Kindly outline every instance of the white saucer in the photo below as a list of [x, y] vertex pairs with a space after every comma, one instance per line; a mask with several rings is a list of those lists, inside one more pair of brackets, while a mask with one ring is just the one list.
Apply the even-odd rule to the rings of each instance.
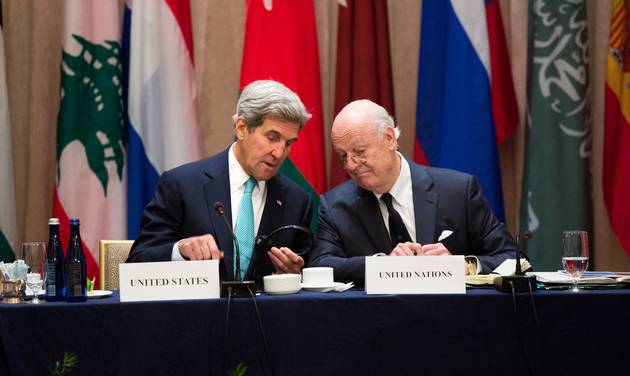
[[310, 291], [321, 291], [327, 289], [338, 287], [344, 285], [343, 283], [339, 282], [335, 282], [331, 285], [325, 286], [318, 285], [320, 286], [302, 284], [302, 288], [305, 290]]
[[113, 292], [109, 290], [94, 290], [90, 293], [88, 293], [88, 298], [92, 299], [93, 298], [101, 298], [105, 297], [110, 296], [114, 293]]
[[283, 291], [265, 291], [266, 294], [273, 295], [277, 295], [292, 294], [296, 293], [300, 291], [300, 288], [296, 288], [298, 289], [294, 289]]

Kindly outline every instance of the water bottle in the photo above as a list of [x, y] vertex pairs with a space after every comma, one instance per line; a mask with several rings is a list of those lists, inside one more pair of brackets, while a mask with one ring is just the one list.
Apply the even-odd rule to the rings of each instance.
[[59, 229], [59, 220], [56, 218], [50, 218], [48, 223], [49, 225], [49, 238], [46, 253], [46, 260], [45, 271], [46, 275], [45, 284], [45, 295], [47, 301], [60, 301], [65, 299], [65, 270], [64, 255], [61, 243]]
[[73, 217], [70, 221], [70, 240], [66, 258], [66, 270], [67, 282], [66, 301], [71, 302], [85, 302], [87, 299], [86, 260], [82, 245], [79, 228], [80, 224], [79, 219]]

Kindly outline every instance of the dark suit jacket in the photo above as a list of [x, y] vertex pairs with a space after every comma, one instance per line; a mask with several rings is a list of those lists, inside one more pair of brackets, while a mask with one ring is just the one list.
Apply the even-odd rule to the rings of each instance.
[[[420, 166], [410, 162], [417, 243], [425, 244], [436, 243], [443, 230], [452, 230], [453, 234], [441, 242], [455, 255], [476, 255], [482, 265], [482, 273], [490, 272], [505, 259], [514, 257], [516, 245], [503, 224], [496, 219], [481, 193], [479, 184], [473, 176], [451, 170]], [[393, 248], [374, 194], [357, 186], [353, 181], [347, 181], [322, 196], [320, 201], [319, 226], [316, 244], [311, 253], [309, 266], [329, 266], [335, 268], [335, 280], [364, 282], [365, 257], [380, 252], [390, 253]]]
[[[154, 198], [145, 208], [141, 224], [141, 232], [132, 247], [127, 262], [170, 261], [174, 243], [184, 238], [211, 233], [217, 242], [218, 246], [224, 253], [224, 257], [220, 264], [221, 279], [233, 280], [233, 241], [229, 230], [221, 217], [214, 209], [214, 203], [220, 201], [224, 204], [227, 221], [232, 224], [228, 163], [228, 149], [214, 156], [175, 168], [162, 174], [157, 185]], [[303, 189], [280, 173], [267, 181], [267, 195], [258, 233], [266, 234], [283, 225], [295, 224], [309, 227], [312, 213], [311, 198]], [[252, 260], [244, 279], [259, 279], [276, 271], [266, 253], [254, 250]]]

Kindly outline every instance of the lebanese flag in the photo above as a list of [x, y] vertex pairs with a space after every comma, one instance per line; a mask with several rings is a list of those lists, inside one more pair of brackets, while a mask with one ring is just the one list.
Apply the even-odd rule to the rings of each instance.
[[615, 0], [613, 5], [606, 70], [605, 103], [605, 119], [603, 181], [604, 200], [608, 213], [611, 226], [626, 252], [630, 257], [630, 180], [627, 175], [630, 169], [630, 45], [628, 19], [630, 10], [623, 0]]
[[[317, 195], [323, 193], [326, 187], [325, 170], [324, 139], [322, 120], [321, 88], [316, 25], [312, 0], [248, 0], [247, 4], [245, 37], [241, 73], [241, 90], [251, 82], [262, 79], [269, 79], [281, 82], [296, 93], [312, 116], [300, 133], [298, 141], [292, 145], [290, 154], [279, 171], [291, 178], [312, 194], [315, 203], [319, 202]], [[314, 219], [318, 209], [314, 206]]]
[[414, 159], [418, 163], [460, 170], [476, 176], [495, 215], [503, 221], [504, 216], [498, 145], [512, 135], [518, 123], [518, 111], [498, 0], [451, 0], [447, 1], [423, 1], [421, 44], [418, 85], [416, 136]]
[[[340, 113], [343, 107], [352, 101], [360, 99], [369, 99], [384, 107], [390, 115], [394, 116], [394, 100], [391, 69], [387, 4], [386, 0], [339, 0], [338, 11], [337, 54], [335, 95], [334, 114]], [[333, 187], [349, 178], [334, 151], [331, 156], [330, 173], [330, 186]]]
[[53, 215], [59, 219], [63, 247], [67, 249], [69, 237], [69, 216], [81, 219], [81, 235], [86, 256], [88, 277], [95, 277], [98, 284], [98, 244], [100, 239], [124, 239], [126, 235], [125, 164], [126, 155], [123, 140], [123, 123], [120, 48], [121, 27], [118, 0], [65, 0], [64, 5], [61, 72], [61, 101], [58, 117], [56, 182], [53, 195]]

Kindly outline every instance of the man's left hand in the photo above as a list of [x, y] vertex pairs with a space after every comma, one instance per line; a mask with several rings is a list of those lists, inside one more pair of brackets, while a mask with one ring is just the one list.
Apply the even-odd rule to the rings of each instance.
[[304, 259], [296, 254], [287, 247], [272, 247], [268, 254], [275, 268], [277, 273], [281, 274], [286, 273], [290, 273], [295, 274], [300, 273], [300, 271], [304, 266]]

